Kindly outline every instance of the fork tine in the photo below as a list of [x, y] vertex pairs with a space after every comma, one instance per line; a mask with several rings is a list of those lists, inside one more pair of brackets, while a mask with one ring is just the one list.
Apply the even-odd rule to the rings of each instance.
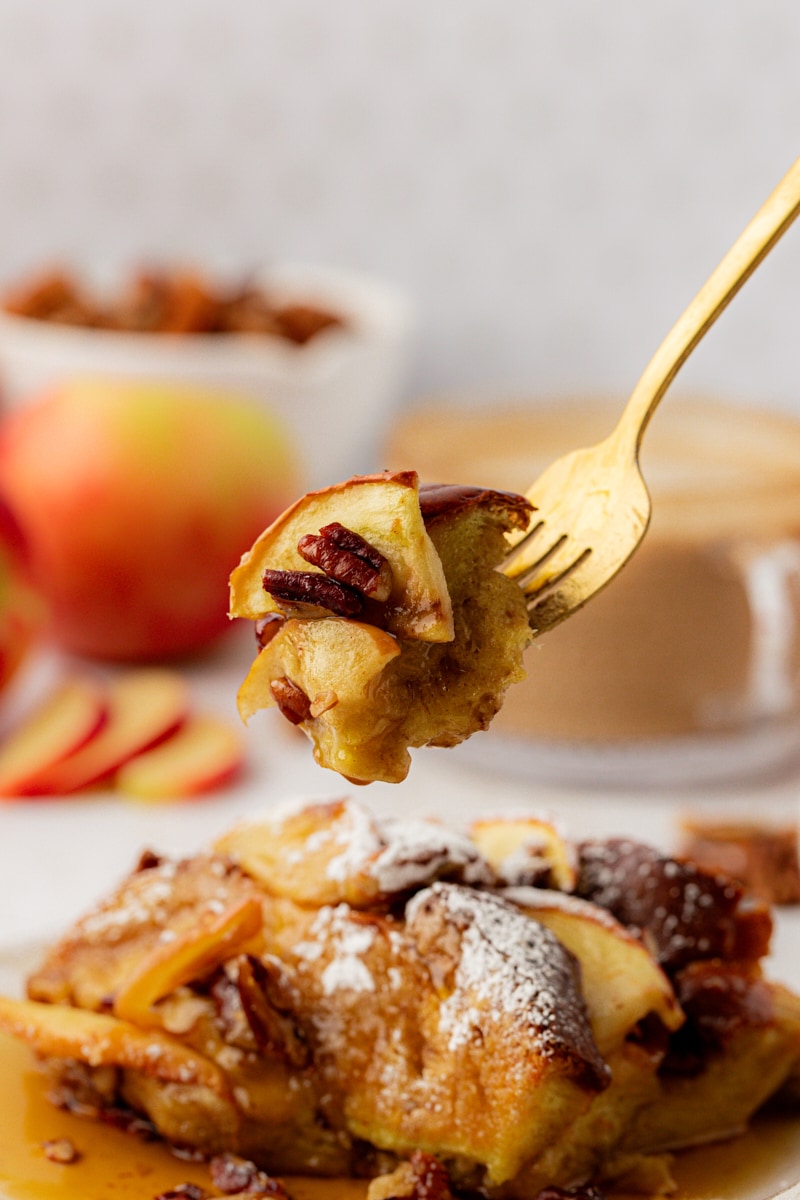
[[580, 586], [576, 590], [573, 585], [575, 574], [592, 553], [591, 548], [585, 548], [578, 556], [569, 563], [556, 575], [544, 580], [539, 587], [528, 585], [525, 589], [529, 622], [532, 629], [536, 634], [547, 632], [580, 607], [587, 597], [581, 593]]
[[510, 544], [503, 565], [502, 569], [507, 572], [508, 567], [517, 560], [529, 545], [541, 532], [545, 526], [545, 522], [544, 518], [539, 518], [529, 529]]
[[564, 533], [534, 560], [525, 563], [524, 568], [510, 576], [526, 591], [529, 580], [534, 577], [537, 571], [553, 559], [564, 547], [568, 540], [568, 535]]
[[529, 600], [528, 609], [547, 593], [555, 590], [574, 572], [585, 562], [592, 552], [591, 548], [587, 547], [554, 574], [549, 575], [538, 583], [534, 582], [535, 578], [535, 571], [533, 570], [525, 576], [521, 576], [518, 581]]

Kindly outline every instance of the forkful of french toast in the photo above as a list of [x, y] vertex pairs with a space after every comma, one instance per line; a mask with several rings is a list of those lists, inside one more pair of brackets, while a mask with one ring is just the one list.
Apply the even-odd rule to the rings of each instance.
[[413, 469], [359, 476], [302, 497], [264, 531], [231, 574], [229, 615], [254, 621], [258, 653], [238, 693], [239, 710], [245, 722], [261, 709], [273, 708], [311, 740], [317, 762], [356, 783], [403, 781], [410, 767], [410, 749], [426, 746], [452, 747], [487, 727], [502, 704], [507, 688], [524, 677], [523, 655], [532, 638], [546, 632], [581, 607], [616, 575], [646, 534], [651, 501], [639, 465], [639, 452], [647, 423], [683, 363], [800, 212], [800, 158], [755, 215], [663, 341], [638, 382], [614, 431], [601, 444], [558, 458], [523, 496], [488, 487], [422, 483]]

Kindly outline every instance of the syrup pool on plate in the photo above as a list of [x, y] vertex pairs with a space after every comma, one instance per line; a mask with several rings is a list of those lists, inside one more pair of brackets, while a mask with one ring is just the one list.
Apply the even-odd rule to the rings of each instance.
[[[174, 1156], [162, 1142], [144, 1142], [134, 1135], [57, 1109], [47, 1100], [47, 1079], [38, 1069], [27, 1046], [0, 1033], [0, 1199], [5, 1200], [152, 1200], [163, 1192], [189, 1181], [210, 1189], [209, 1169], [202, 1163], [186, 1162]], [[729, 1142], [699, 1148], [676, 1156], [677, 1200], [768, 1200], [800, 1177], [797, 1114], [757, 1119], [746, 1135]], [[365, 1200], [365, 1181], [292, 1178], [284, 1180], [292, 1200]], [[59, 1165], [45, 1157], [44, 1142], [67, 1137], [81, 1157], [70, 1165]]]
[[[160, 1141], [144, 1141], [134, 1135], [55, 1108], [47, 1098], [47, 1080], [36, 1065], [28, 1047], [4, 1034], [0, 1034], [0, 1197], [4, 1200], [150, 1200], [181, 1183], [192, 1182], [212, 1191], [208, 1169], [205, 1164], [180, 1160]], [[363, 1200], [366, 1190], [365, 1181], [301, 1179], [293, 1178], [285, 1182], [293, 1200]], [[49, 1161], [44, 1150], [45, 1141], [68, 1138], [80, 1157], [68, 1166]]]

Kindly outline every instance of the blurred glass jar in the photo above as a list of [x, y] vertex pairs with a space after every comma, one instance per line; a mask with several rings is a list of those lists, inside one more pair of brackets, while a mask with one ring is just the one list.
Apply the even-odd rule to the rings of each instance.
[[[576, 615], [534, 644], [528, 653], [528, 680], [512, 689], [488, 736], [472, 740], [469, 753], [492, 765], [515, 769], [549, 780], [586, 784], [669, 785], [754, 776], [800, 755], [800, 420], [784, 413], [712, 401], [669, 396], [653, 420], [643, 445], [642, 466], [653, 500], [653, 519], [643, 545], [609, 587]], [[564, 400], [488, 407], [450, 401], [417, 408], [399, 420], [386, 451], [390, 467], [415, 467], [423, 480], [483, 484], [524, 491], [548, 463], [564, 452], [601, 440], [617, 422], [624, 400]]]

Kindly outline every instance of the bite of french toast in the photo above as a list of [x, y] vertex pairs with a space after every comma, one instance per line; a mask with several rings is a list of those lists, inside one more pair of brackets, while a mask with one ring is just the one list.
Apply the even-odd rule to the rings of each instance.
[[260, 708], [274, 707], [311, 738], [316, 761], [357, 783], [403, 780], [410, 767], [409, 747], [452, 746], [487, 726], [501, 705], [505, 689], [525, 676], [521, 657], [532, 636], [522, 590], [497, 570], [508, 549], [507, 533], [527, 528], [531, 509], [523, 496], [475, 487], [422, 486], [412, 470], [358, 477], [301, 498], [262, 534], [230, 576], [230, 614], [255, 620], [259, 652], [239, 692], [239, 710], [246, 721]]

